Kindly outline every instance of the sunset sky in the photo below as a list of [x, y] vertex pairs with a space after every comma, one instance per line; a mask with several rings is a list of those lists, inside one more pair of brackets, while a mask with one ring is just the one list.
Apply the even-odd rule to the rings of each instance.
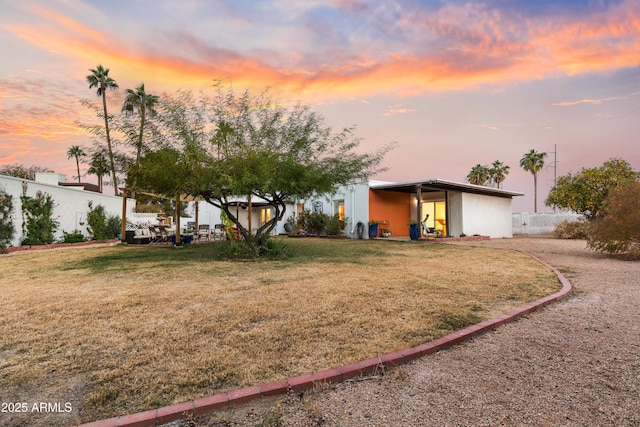
[[[553, 152], [557, 145], [557, 176], [600, 165], [611, 157], [623, 158], [640, 171], [640, 0], [548, 0], [424, 1], [297, 0], [283, 1], [123, 0], [0, 0], [0, 164], [38, 165], [66, 174], [69, 181], [75, 174], [75, 162], [66, 158], [70, 145], [91, 146], [91, 137], [79, 129], [75, 121], [88, 116], [79, 99], [100, 100], [85, 81], [90, 69], [102, 63], [121, 88], [108, 94], [110, 112], [119, 112], [126, 89], [145, 83], [146, 92], [159, 95], [179, 89], [210, 89], [215, 78], [230, 80], [236, 88], [262, 89], [271, 86], [281, 99], [309, 103], [336, 129], [355, 124], [363, 151], [372, 151], [395, 140], [399, 146], [385, 158], [388, 171], [374, 177], [381, 180], [404, 181], [436, 178], [463, 182], [472, 166], [500, 160], [512, 167], [503, 188], [527, 194], [514, 200], [514, 210], [533, 210], [533, 177], [519, 167], [519, 159], [530, 149], [549, 153], [546, 169], [539, 175], [539, 209], [554, 179]], [[94, 175], [84, 180], [96, 182]]]

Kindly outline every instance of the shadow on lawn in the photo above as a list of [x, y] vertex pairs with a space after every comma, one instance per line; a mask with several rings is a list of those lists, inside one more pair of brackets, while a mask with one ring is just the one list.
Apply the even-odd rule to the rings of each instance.
[[[80, 260], [69, 262], [63, 266], [61, 270], [89, 269], [94, 272], [116, 271], [120, 270], [125, 266], [129, 269], [155, 265], [174, 266], [183, 268], [203, 263], [225, 261], [234, 261], [228, 257], [228, 246], [243, 244], [238, 242], [213, 242], [204, 244], [186, 245], [178, 249], [171, 246], [130, 246], [124, 245], [110, 248], [106, 252], [98, 251], [93, 255]], [[280, 261], [293, 262], [297, 264], [313, 262], [320, 263], [350, 263], [359, 264], [365, 262], [365, 258], [385, 256], [397, 249], [405, 247], [408, 243], [389, 241], [314, 239], [288, 239], [284, 237], [275, 238], [284, 243], [287, 249], [287, 255], [283, 257], [262, 257], [251, 260], [255, 262], [269, 262]], [[439, 247], [435, 245], [424, 245], [425, 249], [431, 252], [437, 251]], [[246, 261], [246, 259], [241, 259], [236, 261]]]

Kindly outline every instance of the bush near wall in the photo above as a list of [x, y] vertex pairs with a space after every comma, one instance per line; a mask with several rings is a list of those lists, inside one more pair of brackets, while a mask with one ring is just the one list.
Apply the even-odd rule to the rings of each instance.
[[588, 237], [589, 227], [589, 223], [581, 220], [582, 221], [564, 221], [558, 224], [555, 229], [553, 233], [555, 238], [562, 239], [585, 239]]
[[60, 224], [53, 218], [54, 201], [51, 195], [45, 192], [37, 191], [34, 197], [26, 196], [27, 185], [23, 183], [23, 193], [20, 198], [21, 199], [23, 220], [23, 236], [22, 245], [42, 245], [49, 244], [54, 242], [54, 234]]
[[5, 192], [5, 190], [0, 186], [0, 253], [6, 253], [6, 248], [11, 245], [15, 229], [12, 216], [13, 210], [13, 196]]

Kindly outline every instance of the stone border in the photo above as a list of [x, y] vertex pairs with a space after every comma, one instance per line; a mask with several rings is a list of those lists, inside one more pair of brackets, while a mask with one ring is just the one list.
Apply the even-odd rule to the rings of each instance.
[[186, 418], [187, 414], [197, 415], [226, 410], [235, 405], [244, 404], [263, 397], [286, 394], [291, 391], [299, 392], [310, 389], [320, 383], [335, 384], [355, 377], [374, 373], [384, 369], [399, 366], [421, 357], [438, 352], [495, 329], [502, 325], [516, 320], [552, 302], [558, 301], [571, 293], [572, 285], [558, 270], [530, 253], [519, 251], [534, 259], [555, 273], [562, 285], [561, 290], [555, 293], [519, 307], [498, 317], [481, 322], [424, 344], [331, 369], [264, 384], [244, 388], [139, 413], [82, 424], [78, 427], [153, 427]]
[[89, 240], [84, 242], [70, 243], [55, 243], [40, 245], [33, 245], [13, 246], [6, 248], [8, 254], [12, 253], [28, 251], [47, 250], [64, 248], [83, 247], [92, 245], [113, 244], [120, 243], [120, 239], [111, 239], [109, 240]]

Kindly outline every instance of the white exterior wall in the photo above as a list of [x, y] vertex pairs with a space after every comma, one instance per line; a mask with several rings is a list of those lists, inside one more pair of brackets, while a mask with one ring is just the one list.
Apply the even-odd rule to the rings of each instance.
[[[217, 224], [221, 224], [221, 210], [205, 201], [190, 202], [185, 214], [190, 216], [190, 221], [195, 221], [195, 203], [198, 203], [198, 220], [199, 224], [209, 224], [211, 228]], [[282, 220], [278, 221], [271, 235], [286, 234], [285, 227], [286, 220], [296, 209], [296, 204], [286, 204], [286, 211]], [[252, 208], [252, 228], [254, 233], [260, 225], [261, 215], [261, 209], [265, 206], [256, 206]], [[248, 214], [247, 209], [238, 208], [238, 218], [240, 222], [244, 227], [248, 227]], [[257, 204], [263, 200], [258, 199], [253, 199]], [[232, 213], [236, 214], [235, 207], [232, 207]], [[238, 198], [237, 201], [245, 201], [247, 200]], [[272, 209], [272, 215], [276, 214]], [[186, 221], [183, 226], [186, 227]]]
[[[33, 197], [39, 191], [50, 194], [54, 203], [53, 218], [60, 224], [54, 235], [55, 240], [63, 238], [63, 232], [81, 231], [84, 235], [88, 237], [86, 218], [89, 211], [88, 202], [92, 201], [94, 206], [100, 205], [104, 206], [107, 215], [113, 215], [122, 216], [122, 198], [84, 190], [80, 188], [58, 186], [57, 181], [60, 177], [64, 178], [64, 175], [56, 174], [46, 174], [45, 178], [39, 174], [38, 179], [45, 179], [48, 183], [34, 181], [0, 175], [0, 184], [6, 192], [13, 196], [13, 211], [12, 215], [15, 231], [12, 246], [19, 246], [24, 237], [22, 233], [22, 214], [20, 198], [22, 194], [22, 182], [27, 183], [27, 195]], [[134, 212], [136, 199], [127, 199], [127, 213]], [[84, 223], [81, 227], [80, 222]]]
[[369, 202], [369, 182], [360, 182], [339, 187], [334, 194], [320, 196], [304, 201], [304, 209], [313, 211], [314, 207], [314, 202], [322, 202], [322, 212], [330, 216], [334, 215], [335, 205], [338, 200], [344, 200], [345, 216], [345, 235], [354, 238], [358, 237], [356, 227], [358, 222], [362, 222], [364, 226], [364, 238], [368, 238]]
[[448, 194], [448, 203], [447, 207], [448, 211], [448, 225], [447, 230], [449, 236], [459, 236], [463, 233], [471, 235], [464, 231], [464, 226], [463, 193], [450, 191]]
[[544, 234], [553, 233], [557, 225], [564, 221], [574, 222], [584, 219], [583, 215], [571, 212], [545, 213], [515, 212], [512, 215], [512, 224], [513, 234]]
[[195, 207], [196, 203], [198, 204], [198, 224], [207, 224], [211, 227], [215, 227], [215, 224], [219, 224], [222, 222], [220, 216], [221, 210], [218, 208], [205, 201], [198, 201], [198, 202], [189, 202], [186, 210], [184, 213], [185, 217], [187, 215], [194, 219], [191, 220], [195, 222]]
[[[513, 236], [512, 229], [512, 199], [467, 193], [461, 193], [462, 205], [462, 232], [469, 236], [476, 234], [484, 235], [494, 238], [510, 238]], [[451, 235], [455, 235], [452, 231]]]

